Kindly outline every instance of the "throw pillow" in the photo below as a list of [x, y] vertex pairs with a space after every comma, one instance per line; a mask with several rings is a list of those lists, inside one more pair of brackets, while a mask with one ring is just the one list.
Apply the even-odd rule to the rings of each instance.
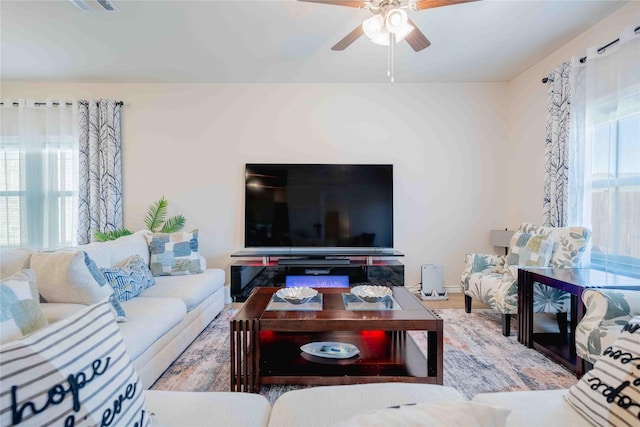
[[112, 307], [112, 311], [114, 314], [118, 323], [122, 323], [127, 321], [128, 320], [126, 316], [126, 314], [120, 303], [116, 297], [113, 293], [109, 298], [109, 302], [111, 303]]
[[639, 425], [640, 419], [640, 316], [635, 316], [623, 327], [622, 331], [612, 345], [606, 348], [591, 370], [584, 375], [579, 382], [570, 389], [566, 396], [568, 403], [584, 416], [593, 424], [601, 426], [620, 425]]
[[153, 276], [174, 275], [180, 275], [202, 273], [198, 249], [198, 229], [187, 232], [163, 233], [154, 233], [145, 235], [149, 244], [150, 256], [150, 269]]
[[31, 268], [36, 272], [38, 291], [46, 302], [67, 303], [75, 303], [88, 305], [96, 303], [109, 297], [114, 292], [110, 286], [105, 286], [107, 282], [97, 265], [84, 251], [69, 251], [61, 250], [56, 252], [46, 253], [34, 253], [31, 259]]
[[354, 416], [344, 422], [338, 424], [338, 426], [386, 427], [391, 426], [421, 426], [425, 427], [436, 426], [504, 426], [511, 410], [468, 401], [445, 402], [412, 404], [392, 407], [364, 414]]
[[18, 339], [47, 325], [47, 320], [42, 311], [39, 302], [39, 295], [36, 287], [35, 278], [35, 273], [31, 270], [20, 270], [12, 276], [2, 280], [0, 283], [0, 343], [4, 343]]
[[110, 304], [106, 301], [90, 306], [65, 319], [59, 321], [30, 335], [1, 347], [0, 352], [1, 367], [0, 376], [0, 424], [4, 426], [37, 425], [59, 425], [150, 426], [150, 417], [146, 410], [142, 384], [132, 366], [117, 325], [110, 310]]
[[549, 235], [539, 235], [520, 232], [515, 232], [510, 243], [510, 250], [507, 259], [507, 265], [514, 265], [538, 267], [544, 267], [548, 266], [551, 256], [553, 248], [553, 238]]
[[151, 272], [142, 258], [138, 255], [133, 255], [126, 263], [123, 267], [103, 268], [101, 270], [106, 279], [114, 290], [115, 295], [118, 301], [122, 302], [127, 301], [139, 295], [145, 289], [155, 284], [155, 280]]

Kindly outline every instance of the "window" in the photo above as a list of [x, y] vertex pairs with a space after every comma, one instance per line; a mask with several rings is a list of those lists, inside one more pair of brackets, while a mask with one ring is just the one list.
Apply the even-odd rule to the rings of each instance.
[[591, 188], [592, 193], [591, 202], [592, 244], [591, 267], [634, 276], [640, 278], [640, 114], [635, 114], [624, 118], [595, 126], [593, 142]]
[[572, 68], [570, 145], [569, 188], [569, 219], [571, 223], [586, 225], [592, 229], [590, 259], [585, 260], [593, 268], [640, 278], [640, 70], [636, 65], [640, 59], [640, 27], [626, 27], [621, 33], [619, 38], [605, 47], [588, 49], [586, 58], [574, 58]]
[[63, 102], [56, 105], [50, 102], [45, 105], [38, 105], [21, 100], [17, 103], [9, 101], [1, 104], [0, 161], [0, 248], [17, 247], [52, 248], [75, 245], [76, 240], [77, 196], [78, 190], [77, 177], [78, 126], [76, 110]]

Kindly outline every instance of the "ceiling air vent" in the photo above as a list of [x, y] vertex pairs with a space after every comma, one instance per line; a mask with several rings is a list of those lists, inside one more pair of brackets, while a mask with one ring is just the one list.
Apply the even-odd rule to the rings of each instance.
[[113, 2], [109, 0], [69, 0], [75, 7], [84, 12], [119, 12], [119, 9], [115, 6]]

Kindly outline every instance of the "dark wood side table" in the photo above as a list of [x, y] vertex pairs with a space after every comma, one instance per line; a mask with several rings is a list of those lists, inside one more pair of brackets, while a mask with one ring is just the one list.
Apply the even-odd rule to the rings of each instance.
[[[557, 269], [549, 268], [519, 268], [518, 273], [518, 341], [547, 355], [576, 373], [577, 377], [581, 377], [585, 370], [584, 361], [576, 355], [575, 344], [575, 332], [577, 323], [581, 320], [585, 312], [582, 295], [585, 289], [598, 288], [640, 290], [640, 279], [628, 277], [593, 269], [586, 268], [582, 269], [578, 268]], [[570, 323], [568, 340], [565, 334], [560, 334], [555, 341], [551, 342], [547, 339], [537, 339], [538, 334], [534, 334], [534, 314], [533, 310], [534, 288], [536, 282], [570, 293]]]

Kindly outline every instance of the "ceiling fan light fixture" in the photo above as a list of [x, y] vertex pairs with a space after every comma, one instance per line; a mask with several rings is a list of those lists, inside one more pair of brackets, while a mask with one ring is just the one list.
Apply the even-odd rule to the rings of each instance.
[[363, 31], [367, 37], [373, 41], [376, 37], [377, 38], [384, 29], [385, 23], [383, 17], [379, 15], [375, 15], [370, 18], [366, 19], [362, 24]]
[[373, 43], [380, 45], [387, 46], [390, 44], [390, 38], [391, 34], [385, 29], [387, 28], [382, 28], [382, 29], [375, 37], [371, 39]]
[[394, 33], [395, 41], [397, 43], [398, 43], [405, 39], [415, 28], [415, 27], [409, 24], [406, 24], [403, 28], [399, 30]]
[[408, 19], [407, 13], [403, 9], [397, 8], [396, 9], [392, 9], [387, 13], [385, 23], [387, 30], [392, 33], [397, 33], [395, 32], [400, 31], [406, 27]]

